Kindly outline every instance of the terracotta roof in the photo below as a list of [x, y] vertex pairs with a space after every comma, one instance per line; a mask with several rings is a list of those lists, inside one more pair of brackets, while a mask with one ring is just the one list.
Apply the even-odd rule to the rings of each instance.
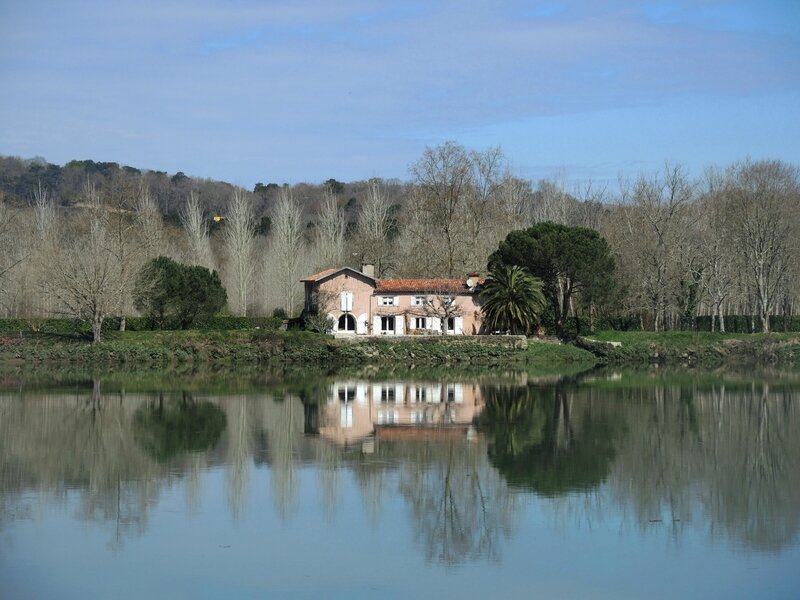
[[467, 293], [469, 290], [466, 285], [465, 280], [459, 279], [378, 279], [376, 282], [376, 292], [409, 292], [432, 293]]

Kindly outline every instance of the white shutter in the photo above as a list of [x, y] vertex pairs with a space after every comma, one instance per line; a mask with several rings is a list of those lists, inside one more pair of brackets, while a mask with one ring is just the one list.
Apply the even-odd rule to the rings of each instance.
[[375, 335], [379, 335], [381, 332], [381, 317], [377, 315], [373, 317], [373, 332], [371, 332]]
[[399, 296], [395, 296], [393, 302], [394, 306], [399, 306], [400, 304], [400, 298]]
[[358, 317], [357, 321], [356, 332], [358, 334], [368, 334], [368, 314], [363, 314]]
[[349, 312], [352, 308], [352, 294], [349, 292], [341, 292], [341, 310], [344, 312]]
[[404, 324], [405, 320], [403, 315], [396, 315], [394, 319], [395, 319], [395, 335], [402, 335], [405, 333], [404, 328]]
[[438, 317], [431, 317], [430, 320], [431, 327], [430, 328], [434, 331], [441, 332], [441, 324], [442, 326], [441, 319]]
[[455, 332], [453, 332], [457, 335], [463, 335], [464, 331], [463, 330], [463, 317], [456, 316], [454, 326]]
[[412, 330], [416, 328], [416, 322], [415, 324], [416, 319], [415, 317], [411, 317], [409, 320], [408, 327], [409, 330]]

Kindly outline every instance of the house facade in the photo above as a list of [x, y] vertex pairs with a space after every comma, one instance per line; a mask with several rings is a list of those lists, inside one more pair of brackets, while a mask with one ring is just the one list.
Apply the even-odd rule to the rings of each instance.
[[301, 280], [305, 287], [305, 314], [320, 314], [330, 316], [334, 323], [334, 333], [342, 335], [473, 335], [481, 332], [482, 316], [479, 303], [477, 278], [457, 279], [393, 279], [375, 278], [369, 264], [360, 271], [347, 267], [326, 270]]

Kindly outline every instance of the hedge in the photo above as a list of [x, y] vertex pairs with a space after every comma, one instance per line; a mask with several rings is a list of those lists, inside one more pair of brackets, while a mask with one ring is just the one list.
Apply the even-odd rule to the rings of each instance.
[[[80, 320], [67, 318], [6, 318], [0, 320], [0, 333], [31, 333], [36, 332], [54, 334], [88, 334], [91, 330], [88, 324]], [[217, 331], [249, 329], [258, 328], [272, 330], [278, 329], [282, 323], [281, 319], [273, 317], [256, 317], [216, 316], [211, 318], [196, 321], [190, 329], [199, 330]], [[126, 329], [132, 331], [148, 331], [156, 329], [148, 318], [141, 317], [126, 317]], [[103, 324], [103, 332], [119, 330], [119, 317], [106, 318]], [[177, 323], [168, 323], [167, 329], [178, 329]]]

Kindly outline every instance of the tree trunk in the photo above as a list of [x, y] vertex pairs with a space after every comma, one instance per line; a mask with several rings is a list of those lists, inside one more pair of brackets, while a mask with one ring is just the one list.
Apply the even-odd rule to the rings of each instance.
[[102, 325], [104, 318], [98, 315], [94, 315], [92, 322], [93, 343], [97, 343], [101, 341], [101, 337]]
[[123, 332], [126, 331], [126, 317], [123, 315], [120, 316], [119, 327], [119, 331]]
[[762, 333], [770, 333], [770, 323], [769, 318], [770, 316], [768, 311], [763, 308], [760, 311], [760, 315], [762, 322]]

